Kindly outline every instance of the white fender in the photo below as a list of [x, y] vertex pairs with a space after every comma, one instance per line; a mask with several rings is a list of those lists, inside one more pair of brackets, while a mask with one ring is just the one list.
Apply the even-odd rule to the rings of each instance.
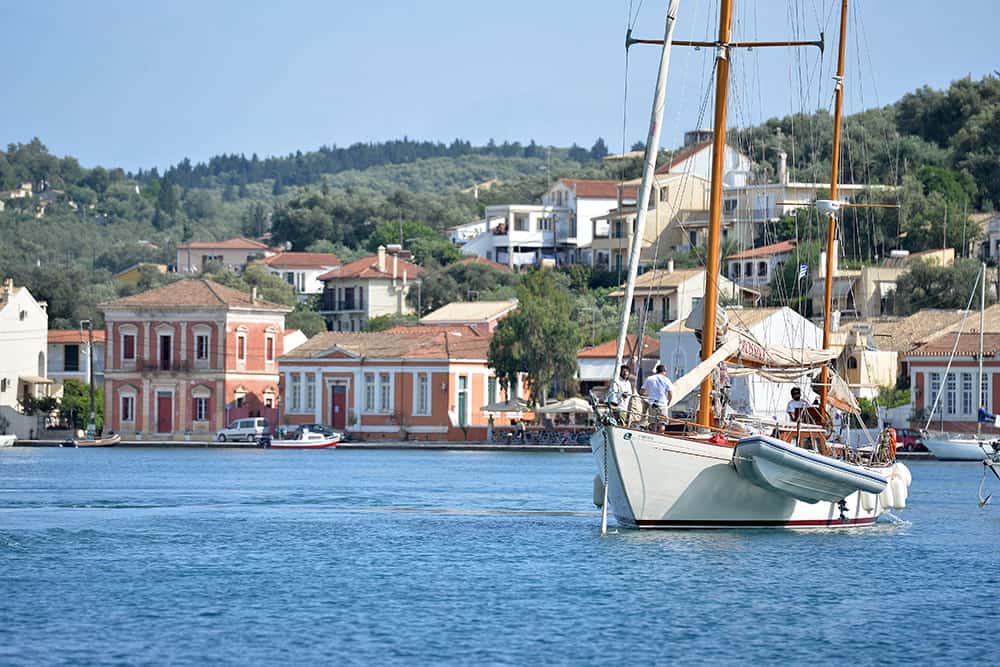
[[899, 477], [895, 477], [891, 479], [887, 488], [891, 488], [894, 504], [890, 506], [897, 509], [903, 509], [906, 507], [907, 489], [903, 480]]
[[876, 495], [864, 491], [860, 491], [859, 493], [860, 503], [865, 512], [872, 512], [875, 508]]
[[879, 502], [882, 507], [886, 509], [895, 507], [894, 502], [893, 489], [891, 483], [886, 485], [885, 489], [879, 494]]
[[904, 482], [905, 487], [909, 487], [912, 481], [912, 476], [908, 468], [902, 462], [896, 462], [893, 466], [891, 476], [898, 477]]
[[602, 507], [604, 495], [604, 484], [599, 474], [595, 474], [593, 481], [593, 502], [595, 506]]

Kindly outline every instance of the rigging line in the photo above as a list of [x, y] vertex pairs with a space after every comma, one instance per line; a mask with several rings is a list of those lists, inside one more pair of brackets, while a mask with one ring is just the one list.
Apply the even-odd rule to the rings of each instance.
[[977, 277], [976, 286], [971, 293], [962, 319], [960, 323], [959, 331], [955, 333], [955, 339], [948, 363], [943, 374], [945, 382], [941, 383], [924, 428], [925, 432], [928, 429], [938, 405], [942, 392], [945, 386], [961, 335], [964, 331], [965, 323], [971, 312], [972, 301], [976, 295], [981, 283], [984, 266], [981, 264]]

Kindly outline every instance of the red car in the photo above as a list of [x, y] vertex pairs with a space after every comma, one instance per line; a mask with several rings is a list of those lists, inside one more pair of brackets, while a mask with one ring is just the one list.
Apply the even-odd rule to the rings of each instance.
[[896, 429], [898, 448], [901, 451], [912, 452], [927, 451], [922, 442], [921, 437], [921, 433], [914, 429], [903, 428]]

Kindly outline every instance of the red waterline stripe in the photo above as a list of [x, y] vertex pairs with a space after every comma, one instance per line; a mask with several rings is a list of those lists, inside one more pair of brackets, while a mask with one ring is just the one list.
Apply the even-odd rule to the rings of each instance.
[[876, 517], [841, 520], [797, 520], [793, 521], [767, 520], [747, 520], [743, 521], [719, 520], [638, 520], [633, 523], [641, 528], [645, 527], [710, 528], [755, 527], [844, 527], [858, 525], [869, 525], [875, 523]]

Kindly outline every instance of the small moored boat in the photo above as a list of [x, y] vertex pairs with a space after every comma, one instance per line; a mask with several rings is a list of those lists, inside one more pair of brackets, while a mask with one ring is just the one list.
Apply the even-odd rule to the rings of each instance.
[[0, 434], [0, 447], [12, 447], [16, 439], [16, 435], [12, 434]]
[[993, 448], [991, 441], [975, 437], [974, 435], [964, 436], [942, 434], [938, 436], [925, 436], [922, 440], [924, 446], [940, 461], [980, 461], [988, 459]]
[[113, 434], [106, 437], [95, 439], [77, 439], [69, 441], [76, 447], [102, 447], [113, 446], [119, 444], [121, 440], [121, 436], [118, 434]]
[[764, 435], [754, 435], [740, 439], [735, 446], [733, 462], [739, 475], [759, 487], [789, 496], [808, 503], [840, 501], [858, 490], [878, 495], [887, 487], [888, 479], [875, 471], [855, 465]]
[[341, 439], [341, 434], [335, 432], [329, 435], [314, 432], [304, 429], [294, 439], [280, 440], [271, 440], [269, 447], [279, 449], [304, 449], [335, 448], [337, 444]]

